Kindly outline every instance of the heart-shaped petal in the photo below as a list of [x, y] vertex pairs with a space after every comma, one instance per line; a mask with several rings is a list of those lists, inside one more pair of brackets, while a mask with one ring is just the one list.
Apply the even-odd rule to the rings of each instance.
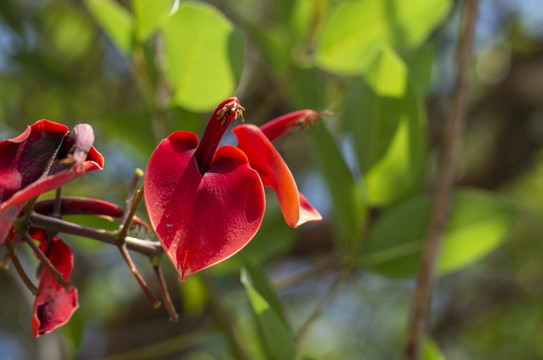
[[144, 183], [145, 200], [151, 224], [168, 256], [178, 270], [180, 281], [185, 280], [188, 275], [213, 265], [235, 254], [249, 242], [260, 227], [265, 207], [265, 200], [263, 186], [258, 173], [250, 167], [247, 158], [240, 149], [230, 146], [220, 147], [215, 154], [208, 170], [202, 176], [194, 155], [198, 142], [196, 135], [183, 131], [177, 131], [161, 142], [152, 155], [147, 166]]
[[278, 199], [285, 220], [289, 226], [296, 228], [306, 222], [311, 221], [318, 221], [323, 218], [320, 214], [307, 200], [304, 196], [299, 193], [293, 176], [288, 167], [277, 150], [259, 127], [249, 124], [235, 126], [232, 131], [236, 136], [238, 140], [238, 146], [245, 154], [249, 160], [250, 165], [259, 173], [262, 178], [265, 185], [272, 187]]

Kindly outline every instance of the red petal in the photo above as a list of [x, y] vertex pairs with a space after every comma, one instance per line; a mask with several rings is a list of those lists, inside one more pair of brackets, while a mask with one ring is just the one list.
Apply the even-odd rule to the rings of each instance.
[[259, 175], [249, 166], [246, 156], [237, 148], [230, 146], [224, 146], [218, 149], [207, 172], [201, 176], [194, 154], [198, 141], [196, 135], [188, 132], [178, 131], [162, 141], [152, 155], [147, 166], [144, 184], [145, 200], [151, 224], [168, 256], [178, 270], [180, 281], [185, 280], [188, 275], [213, 265], [233, 255], [246, 245], [256, 233], [261, 223], [265, 206], [264, 190]]
[[0, 244], [4, 241], [15, 218], [22, 208], [25, 201], [41, 194], [59, 187], [92, 170], [101, 170], [103, 166], [103, 157], [94, 147], [90, 147], [86, 161], [79, 162], [75, 159], [67, 158], [67, 152], [75, 143], [82, 147], [87, 146], [90, 138], [89, 131], [90, 126], [86, 125], [82, 131], [77, 131], [69, 137], [66, 136], [68, 128], [64, 125], [45, 120], [40, 120], [31, 126], [21, 135], [13, 139], [0, 141]]
[[[61, 215], [93, 215], [116, 218], [121, 218], [123, 210], [115, 204], [102, 200], [91, 198], [68, 196], [63, 196], [61, 202]], [[52, 198], [41, 200], [36, 202], [34, 206], [34, 211], [41, 214], [48, 215], [52, 214], [54, 209], [55, 199]], [[137, 226], [148, 228], [151, 228], [146, 222], [134, 215], [131, 225], [132, 227]]]
[[[44, 268], [40, 278], [38, 288], [40, 291], [35, 299], [33, 309], [33, 332], [35, 337], [46, 334], [65, 324], [79, 307], [77, 289], [75, 288], [68, 292], [59, 285], [48, 270]], [[54, 236], [49, 248], [48, 257], [57, 270], [61, 273], [64, 279], [68, 280], [73, 268], [73, 254], [69, 247], [63, 243], [59, 236]], [[41, 249], [45, 252], [47, 236], [44, 231], [39, 230], [33, 232], [33, 238], [41, 240]]]
[[308, 221], [318, 221], [322, 219], [321, 215], [309, 203], [298, 191], [295, 181], [291, 173], [286, 164], [278, 152], [259, 127], [248, 124], [235, 126], [232, 130], [238, 139], [238, 147], [243, 150], [249, 160], [251, 167], [255, 169], [263, 179], [264, 184], [271, 186], [276, 194], [285, 220], [289, 226], [295, 228]]

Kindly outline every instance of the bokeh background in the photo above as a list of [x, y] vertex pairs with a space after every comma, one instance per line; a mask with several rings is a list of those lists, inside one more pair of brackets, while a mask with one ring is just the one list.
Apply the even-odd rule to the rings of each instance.
[[[217, 93], [195, 89], [190, 82], [183, 93], [172, 69], [184, 68], [188, 51], [174, 44], [190, 44], [186, 33], [165, 21], [174, 1], [159, 1], [167, 11], [159, 10], [155, 26], [142, 20], [127, 38], [125, 16], [109, 15], [107, 3], [113, 3], [129, 14], [145, 13], [150, 1], [1, 0], [0, 4], [0, 139], [11, 138], [42, 117], [69, 125], [89, 122], [96, 132], [96, 145], [107, 161], [104, 169], [66, 187], [63, 193], [96, 197], [123, 205], [135, 168], [143, 169], [158, 140], [179, 128], [201, 134], [213, 107], [224, 97], [236, 94], [246, 109], [245, 121], [257, 124], [302, 107], [333, 111], [318, 127], [282, 138], [277, 145], [294, 174], [301, 190], [322, 213], [325, 220], [293, 230], [284, 223], [275, 197], [269, 192], [266, 216], [258, 236], [239, 255], [205, 272], [213, 281], [214, 296], [205, 280], [197, 274], [181, 285], [166, 258], [161, 262], [180, 321], [172, 324], [163, 308], [153, 310], [115, 248], [86, 239], [65, 237], [75, 254], [73, 281], [79, 289], [80, 307], [68, 325], [36, 340], [31, 333], [32, 298], [12, 269], [0, 271], [0, 359], [233, 359], [227, 339], [216, 321], [216, 297], [230, 318], [231, 324], [252, 358], [266, 358], [259, 341], [249, 299], [238, 277], [243, 257], [265, 269], [295, 333], [329, 290], [338, 272], [338, 262], [349, 250], [349, 221], [359, 210], [370, 226], [414, 195], [428, 193], [433, 184], [436, 152], [443, 134], [454, 77], [455, 54], [461, 15], [458, 1], [417, 0], [412, 7], [430, 10], [411, 23], [402, 23], [402, 1], [385, 1], [389, 9], [381, 14], [378, 6], [368, 5], [369, 12], [354, 12], [337, 35], [354, 23], [362, 29], [354, 38], [383, 33], [384, 45], [370, 42], [366, 49], [379, 53], [359, 66], [364, 54], [325, 53], [335, 42], [331, 22], [342, 22], [340, 8], [346, 1], [272, 1], [260, 0], [187, 2], [210, 5], [226, 21], [227, 49], [223, 59], [205, 64], [213, 75], [195, 80], [218, 85]], [[516, 215], [508, 219], [507, 228], [486, 251], [449, 271], [436, 284], [430, 333], [445, 359], [543, 359], [543, 221], [543, 8], [538, 0], [481, 0], [470, 77], [470, 106], [458, 166], [458, 186], [486, 191], [488, 198], [505, 203]], [[404, 270], [404, 264], [376, 264], [366, 257], [329, 301], [297, 347], [300, 359], [394, 359], [400, 356], [414, 282]], [[353, 211], [334, 187], [344, 170], [354, 179], [353, 194], [366, 177], [371, 185], [397, 172], [371, 173], [372, 160], [362, 161], [366, 144], [375, 140], [366, 119], [385, 124], [388, 118], [402, 118], [404, 107], [415, 106], [421, 126], [422, 160], [410, 163], [399, 179], [416, 182], [399, 195], [375, 188], [375, 200]], [[133, 255], [155, 293], [160, 293], [147, 258]], [[197, 30], [188, 37], [204, 43], [217, 34], [196, 19], [194, 26], [205, 28], [202, 38]], [[100, 219], [70, 218], [86, 225], [111, 228], [116, 225]], [[18, 252], [30, 272], [34, 264], [29, 252], [22, 249]], [[375, 161], [391, 146], [393, 131]], [[362, 10], [370, 0], [351, 1]], [[477, 237], [470, 239], [465, 251], [479, 241]], [[368, 19], [379, 25], [365, 29]], [[227, 135], [224, 143], [235, 143]], [[146, 216], [142, 205], [139, 216]]]

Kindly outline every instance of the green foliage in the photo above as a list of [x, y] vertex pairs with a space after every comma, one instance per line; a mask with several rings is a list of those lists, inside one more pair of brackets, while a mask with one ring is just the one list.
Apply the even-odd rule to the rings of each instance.
[[412, 49], [421, 44], [437, 24], [441, 23], [449, 11], [451, 2], [440, 0], [429, 0], [410, 2], [400, 0], [382, 1], [374, 1], [355, 0], [340, 2], [329, 16], [317, 47], [317, 62], [319, 66], [329, 71], [340, 74], [349, 75], [359, 74], [366, 68], [374, 53], [381, 46], [387, 44], [400, 51]]
[[338, 227], [338, 231], [343, 240], [351, 243], [355, 240], [363, 215], [365, 215], [366, 205], [364, 184], [361, 179], [355, 182], [337, 146], [335, 140], [324, 125], [312, 132], [312, 149], [315, 155], [314, 158], [322, 174], [326, 181], [333, 200], [335, 215], [335, 223]]
[[[458, 190], [454, 197], [450, 216], [442, 242], [443, 242], [438, 264], [438, 271], [441, 276], [468, 266], [493, 250], [503, 242], [514, 224], [516, 219], [516, 213], [509, 205], [485, 192], [474, 190]], [[400, 278], [414, 277], [417, 271], [425, 234], [432, 205], [431, 199], [427, 196], [418, 196], [397, 206], [384, 213], [380, 219], [369, 229], [360, 260], [361, 266], [391, 277]]]
[[131, 53], [133, 45], [133, 39], [134, 23], [133, 18], [129, 11], [115, 2], [106, 0], [85, 0], [87, 6], [96, 18], [120, 51], [127, 55]]
[[241, 281], [247, 292], [256, 321], [262, 344], [269, 359], [293, 359], [296, 355], [296, 351], [294, 341], [280, 304], [273, 290], [268, 283], [266, 278], [259, 268], [247, 264], [241, 271]]
[[173, 102], [194, 111], [209, 111], [225, 98], [232, 95], [235, 90], [241, 71], [242, 59], [242, 44], [240, 36], [236, 33], [232, 24], [216, 9], [208, 5], [190, 2], [181, 4], [178, 10], [168, 18], [163, 28], [167, 77], [174, 89]]
[[134, 10], [136, 26], [136, 38], [141, 42], [146, 40], [158, 30], [166, 20], [169, 13], [172, 7], [172, 0], [132, 0], [132, 6]]

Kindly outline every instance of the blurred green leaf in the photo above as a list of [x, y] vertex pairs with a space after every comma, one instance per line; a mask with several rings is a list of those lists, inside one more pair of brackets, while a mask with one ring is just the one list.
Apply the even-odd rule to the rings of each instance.
[[388, 46], [383, 46], [369, 65], [368, 69], [365, 73], [365, 77], [368, 84], [373, 90], [377, 94], [381, 96], [387, 96], [396, 98], [404, 95], [407, 85], [408, 77], [408, 73], [406, 65], [404, 62], [393, 49]]
[[48, 19], [47, 25], [51, 32], [54, 49], [63, 59], [71, 61], [86, 53], [94, 41], [94, 25], [83, 15], [76, 11], [68, 10], [56, 13]]
[[190, 2], [181, 4], [178, 10], [168, 18], [163, 29], [166, 66], [166, 75], [174, 89], [173, 102], [190, 110], [202, 112], [212, 110], [223, 99], [233, 95], [240, 75], [243, 57], [242, 41], [240, 36], [235, 31], [231, 22], [212, 6], [201, 3], [194, 3]]
[[85, 2], [90, 11], [98, 21], [103, 29], [109, 36], [120, 51], [126, 55], [131, 53], [133, 42], [134, 21], [130, 12], [120, 5], [113, 1], [105, 0], [85, 0]]
[[422, 357], [421, 360], [445, 360], [445, 358], [437, 345], [434, 340], [429, 337], [425, 337], [423, 343]]
[[312, 149], [315, 161], [328, 186], [334, 204], [336, 224], [338, 225], [339, 231], [346, 241], [353, 241], [356, 236], [359, 223], [364, 213], [365, 205], [365, 195], [361, 187], [356, 185], [334, 139], [324, 124], [318, 128], [312, 131]]
[[262, 343], [269, 359], [293, 359], [296, 355], [296, 350], [294, 340], [283, 315], [279, 301], [268, 283], [264, 274], [262, 274], [258, 268], [249, 266], [242, 269], [241, 274], [241, 281], [247, 292], [260, 334]]
[[198, 274], [193, 274], [193, 276], [188, 277], [186, 281], [178, 284], [181, 291], [183, 302], [183, 309], [190, 313], [194, 317], [200, 316], [204, 311], [207, 306], [208, 302], [208, 293], [205, 285], [200, 275]]
[[172, 0], [132, 0], [132, 5], [135, 16], [136, 24], [136, 38], [140, 41], [144, 41], [154, 33], [165, 21], [172, 7]]
[[[464, 189], [456, 192], [453, 199], [453, 204], [443, 240], [438, 266], [438, 272], [443, 275], [465, 267], [489, 253], [502, 243], [515, 222], [516, 214], [510, 207], [490, 194], [482, 191]], [[365, 267], [391, 277], [407, 278], [412, 277], [416, 274], [432, 203], [431, 199], [427, 196], [420, 196], [407, 201], [388, 211], [369, 229], [362, 254], [360, 264]]]
[[412, 86], [408, 83], [404, 95], [400, 98], [378, 96], [361, 78], [353, 80], [344, 100], [343, 111], [340, 115], [345, 130], [353, 132], [354, 148], [360, 170], [367, 184], [368, 201], [375, 205], [384, 205], [396, 202], [415, 193], [422, 186], [427, 165], [426, 125], [426, 119], [422, 104]]
[[428, 42], [415, 51], [408, 54], [409, 55], [405, 58], [409, 72], [409, 78], [412, 84], [421, 96], [425, 96], [430, 92], [432, 84], [432, 76], [436, 54], [435, 44], [431, 42]]
[[[376, 205], [387, 205], [415, 194], [419, 191], [424, 181], [424, 175], [427, 165], [427, 156], [426, 133], [425, 127], [426, 121], [422, 106], [413, 88], [409, 86], [404, 97], [395, 102], [395, 115], [398, 119], [398, 126], [392, 139], [383, 157], [371, 167], [369, 171], [365, 173], [369, 202]], [[379, 127], [377, 123], [383, 119], [375, 118], [374, 123]]]
[[376, 1], [353, 0], [340, 2], [330, 15], [324, 26], [320, 40], [317, 47], [316, 59], [319, 66], [334, 73], [351, 75], [360, 73], [367, 65], [377, 47], [387, 43], [398, 50], [414, 48], [422, 43], [428, 35], [444, 18], [448, 12], [451, 5], [451, 1], [437, 0], [430, 0], [408, 1], [398, 0]]

